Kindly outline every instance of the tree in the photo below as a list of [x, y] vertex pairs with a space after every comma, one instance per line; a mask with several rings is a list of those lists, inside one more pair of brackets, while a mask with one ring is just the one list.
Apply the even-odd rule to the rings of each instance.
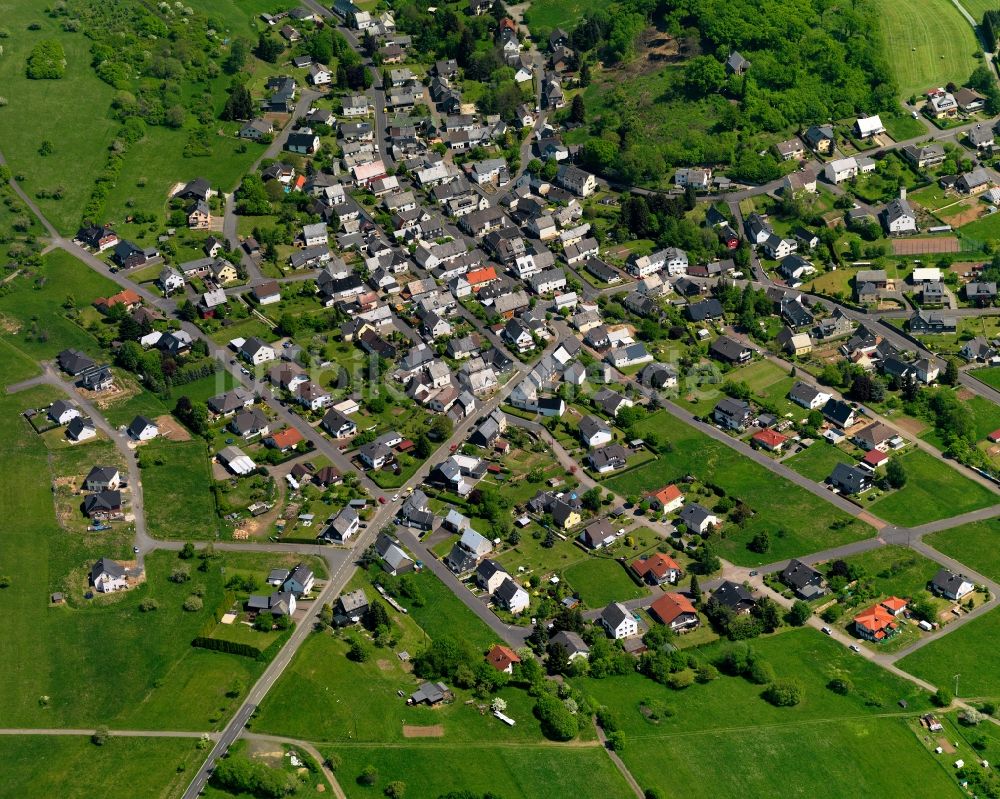
[[66, 59], [63, 47], [59, 41], [50, 39], [38, 42], [31, 51], [27, 60], [26, 75], [29, 79], [37, 80], [50, 79], [59, 79], [64, 76], [66, 67]]
[[229, 54], [223, 63], [223, 69], [228, 74], [234, 74], [241, 71], [247, 63], [251, 54], [251, 43], [244, 38], [237, 38], [232, 41]]
[[762, 531], [756, 534], [747, 545], [747, 548], [751, 551], [757, 553], [766, 553], [770, 548], [770, 539], [767, 531]]
[[691, 575], [689, 592], [690, 592], [693, 604], [698, 605], [702, 598], [702, 593], [696, 573]]
[[535, 713], [541, 723], [543, 734], [550, 739], [560, 741], [567, 741], [576, 737], [579, 727], [576, 719], [558, 698], [548, 693], [542, 693], [538, 698], [535, 709]]
[[194, 558], [196, 551], [193, 543], [189, 541], [184, 544], [178, 554], [179, 559], [188, 560]]
[[366, 662], [370, 656], [370, 651], [369, 647], [363, 639], [356, 635], [351, 638], [347, 655], [348, 658], [358, 663]]
[[793, 626], [803, 626], [812, 614], [812, 610], [809, 604], [801, 600], [796, 600], [788, 613], [788, 622]]
[[252, 118], [254, 114], [253, 100], [249, 90], [245, 85], [236, 82], [231, 88], [221, 115], [222, 120], [247, 120]]
[[384, 794], [391, 799], [403, 799], [406, 792], [406, 783], [401, 780], [396, 780], [389, 783], [384, 790]]
[[570, 122], [577, 124], [583, 124], [586, 120], [586, 109], [582, 93], [578, 93], [574, 97], [571, 105], [570, 116], [569, 115]]
[[581, 498], [584, 507], [589, 510], [596, 511], [600, 509], [601, 505], [601, 489], [598, 487], [594, 487], [584, 492]]
[[263, 31], [259, 36], [255, 53], [258, 58], [269, 63], [277, 63], [278, 59], [284, 50], [283, 44]]
[[453, 423], [450, 417], [444, 414], [438, 414], [433, 420], [430, 426], [430, 431], [436, 441], [443, 441], [447, 439], [451, 436], [453, 429]]
[[695, 57], [689, 61], [684, 74], [685, 88], [694, 95], [701, 96], [720, 91], [726, 81], [725, 69], [721, 63], [712, 56], [705, 55]]
[[891, 458], [886, 468], [886, 479], [890, 487], [897, 489], [901, 488], [907, 483], [907, 477], [905, 469], [898, 458]]
[[579, 86], [586, 88], [585, 87], [589, 86], [591, 79], [591, 68], [588, 60], [583, 60], [580, 66], [578, 77]]
[[91, 737], [91, 742], [97, 746], [102, 746], [112, 739], [110, 733], [106, 726], [99, 726], [94, 732]]
[[947, 362], [945, 370], [941, 380], [943, 384], [952, 386], [957, 384], [959, 379], [959, 372], [958, 363], [955, 358], [949, 358]]
[[933, 704], [940, 708], [948, 707], [952, 702], [954, 698], [952, 693], [947, 688], [941, 687], [930, 697]]

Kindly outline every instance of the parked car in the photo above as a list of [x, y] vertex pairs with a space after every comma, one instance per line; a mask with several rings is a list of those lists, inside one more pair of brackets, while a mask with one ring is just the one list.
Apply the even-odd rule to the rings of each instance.
[[824, 633], [828, 635], [832, 635], [832, 630], [828, 627], [822, 627], [821, 630]]
[[852, 644], [849, 648], [853, 651], [857, 653], [861, 653], [861, 648], [856, 644]]

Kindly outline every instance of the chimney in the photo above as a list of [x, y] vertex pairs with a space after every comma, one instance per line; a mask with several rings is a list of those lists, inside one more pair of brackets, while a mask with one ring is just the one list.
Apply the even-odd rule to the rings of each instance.
[[907, 200], [907, 190], [905, 186], [901, 186], [899, 190], [899, 199], [903, 201]]

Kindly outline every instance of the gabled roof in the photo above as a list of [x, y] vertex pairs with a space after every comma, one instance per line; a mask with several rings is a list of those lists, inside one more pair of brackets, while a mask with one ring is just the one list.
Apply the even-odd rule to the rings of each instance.
[[681, 616], [688, 614], [695, 615], [697, 611], [689, 599], [683, 594], [676, 592], [667, 592], [650, 605], [650, 612], [654, 615], [664, 624], [669, 625]]

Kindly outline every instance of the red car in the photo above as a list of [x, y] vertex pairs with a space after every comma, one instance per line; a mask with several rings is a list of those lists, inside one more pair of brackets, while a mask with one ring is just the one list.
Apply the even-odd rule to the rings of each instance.
[[385, 505], [387, 501], [385, 497], [383, 496], [379, 496], [378, 499], [379, 504]]

